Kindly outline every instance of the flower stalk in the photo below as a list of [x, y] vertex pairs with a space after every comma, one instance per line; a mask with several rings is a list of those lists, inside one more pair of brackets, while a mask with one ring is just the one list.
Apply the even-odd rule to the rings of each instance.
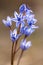
[[12, 44], [11, 56], [11, 65], [13, 65], [13, 60], [14, 62], [13, 57], [13, 53], [14, 41]]
[[19, 65], [21, 58], [23, 54], [24, 50], [22, 50], [18, 60], [17, 65]]

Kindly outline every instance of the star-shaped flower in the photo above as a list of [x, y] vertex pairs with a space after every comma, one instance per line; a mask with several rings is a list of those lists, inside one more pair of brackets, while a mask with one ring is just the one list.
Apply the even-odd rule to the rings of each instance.
[[37, 21], [34, 17], [34, 15], [32, 14], [28, 17], [27, 22], [29, 26], [30, 26], [36, 23]]
[[8, 16], [7, 15], [7, 20], [4, 20], [3, 18], [2, 22], [3, 22], [5, 26], [10, 27], [12, 25], [12, 21], [10, 17]]
[[35, 19], [35, 15], [31, 13], [32, 14], [26, 14], [24, 17], [24, 18], [27, 22], [28, 26], [30, 26], [36, 23], [38, 21]]
[[25, 50], [31, 47], [32, 46], [31, 41], [26, 42], [26, 39], [23, 39], [20, 44], [20, 48], [23, 50]]
[[22, 24], [24, 22], [24, 18], [22, 14], [20, 13], [19, 15], [15, 10], [14, 14], [15, 18], [12, 18], [12, 21], [16, 22], [16, 27], [18, 28], [20, 24]]
[[14, 29], [13, 33], [10, 29], [10, 38], [13, 42], [17, 40], [21, 35], [22, 34], [17, 34], [17, 29]]
[[20, 30], [21, 33], [25, 35], [29, 36], [36, 30], [34, 28], [30, 27], [30, 28], [26, 26], [24, 28], [23, 26]]
[[27, 26], [20, 28], [20, 32], [23, 34], [30, 36], [35, 30], [36, 29], [40, 27], [33, 25], [32, 25], [29, 27]]

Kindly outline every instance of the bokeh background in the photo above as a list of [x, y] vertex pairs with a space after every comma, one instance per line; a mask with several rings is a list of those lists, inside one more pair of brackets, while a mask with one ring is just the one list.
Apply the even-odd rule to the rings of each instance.
[[[33, 11], [38, 21], [37, 24], [39, 27], [40, 28], [36, 30], [31, 36], [27, 38], [27, 40], [31, 40], [32, 42], [32, 47], [26, 51], [25, 51], [21, 60], [20, 65], [43, 65], [43, 0], [0, 0], [0, 65], [10, 65], [11, 53], [11, 46], [12, 44], [9, 38], [10, 38], [9, 35], [9, 29], [3, 25], [5, 24], [2, 23], [2, 19], [6, 19], [7, 16], [13, 16], [14, 11], [17, 10], [15, 11], [19, 12], [19, 6], [23, 3], [24, 3], [30, 7]], [[15, 60], [15, 65], [17, 65], [17, 61], [20, 54], [19, 52], [21, 51], [19, 51], [16, 55]], [[13, 24], [13, 27], [16, 27], [14, 25], [16, 24]], [[20, 41], [20, 39], [18, 42], [19, 45]], [[22, 38], [23, 38], [23, 37], [22, 36]]]

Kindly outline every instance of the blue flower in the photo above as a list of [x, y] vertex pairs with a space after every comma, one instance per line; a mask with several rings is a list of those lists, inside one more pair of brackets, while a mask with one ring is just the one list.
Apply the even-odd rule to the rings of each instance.
[[19, 12], [22, 13], [26, 12], [24, 13], [28, 14], [33, 11], [24, 4], [22, 4], [19, 8]]
[[29, 8], [26, 8], [25, 15], [29, 15], [34, 12]]
[[17, 29], [14, 29], [13, 33], [10, 29], [10, 38], [13, 42], [17, 40], [21, 35], [22, 34], [17, 34]]
[[20, 30], [21, 33], [26, 35], [29, 36], [35, 31], [35, 29], [31, 27], [30, 28], [26, 26], [24, 28], [23, 26]]
[[32, 14], [26, 14], [28, 15], [24, 15], [26, 16], [24, 17], [27, 22], [28, 25], [30, 26], [36, 23], [38, 21], [33, 17], [36, 15]]
[[[12, 18], [12, 21], [16, 22], [16, 27], [18, 28], [20, 24], [22, 24], [24, 22], [24, 18], [22, 14], [20, 13], [19, 15], [15, 10], [14, 14], [15, 18]], [[24, 23], [24, 25], [25, 25], [25, 24]]]
[[22, 13], [26, 11], [26, 5], [24, 4], [22, 4], [19, 8], [20, 13]]
[[4, 20], [3, 18], [2, 22], [3, 22], [5, 26], [10, 27], [12, 25], [12, 21], [10, 17], [8, 16], [7, 15], [7, 20]]
[[20, 48], [23, 50], [25, 50], [31, 47], [32, 46], [31, 41], [26, 42], [26, 39], [23, 39], [20, 44]]
[[30, 15], [27, 20], [28, 25], [30, 26], [36, 23], [37, 21], [34, 17], [34, 15]]

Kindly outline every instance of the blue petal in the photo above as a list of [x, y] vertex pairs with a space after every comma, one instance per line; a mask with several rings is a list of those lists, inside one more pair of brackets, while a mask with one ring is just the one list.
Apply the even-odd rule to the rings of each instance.
[[21, 35], [23, 34], [18, 34], [16, 37], [16, 41]]
[[31, 41], [26, 42], [26, 39], [23, 39], [20, 44], [20, 48], [23, 50], [25, 50], [31, 47], [32, 43], [31, 45]]
[[11, 19], [8, 15], [7, 17], [7, 21], [11, 21]]
[[23, 4], [19, 7], [19, 11], [22, 13], [26, 10], [26, 6], [27, 5]]
[[26, 17], [27, 20], [29, 21], [33, 20], [35, 15], [33, 14], [27, 14]]
[[14, 15], [16, 19], [18, 16], [18, 14], [15, 10]]
[[32, 29], [36, 29], [40, 27], [33, 25], [31, 27]]
[[16, 37], [17, 34], [17, 29], [14, 29], [13, 34], [15, 34]]
[[11, 30], [10, 32], [10, 38], [14, 43], [15, 40], [15, 36]]
[[12, 21], [17, 22], [17, 18], [12, 18]]
[[21, 22], [17, 22], [16, 25], [17, 29], [19, 27], [20, 23]]
[[8, 27], [12, 25], [12, 22], [11, 21], [7, 21], [3, 19], [2, 21], [4, 24], [4, 25]]
[[24, 31], [24, 34], [30, 36], [35, 30], [36, 29], [28, 28]]
[[21, 49], [23, 50], [27, 49], [25, 48], [26, 40], [27, 39], [25, 39], [21, 41], [20, 46]]
[[17, 40], [21, 35], [22, 34], [17, 34], [17, 29], [14, 29], [13, 33], [11, 30], [10, 33], [10, 38], [13, 42]]
[[31, 47], [32, 46], [31, 41], [28, 41], [25, 46], [27, 49]]
[[23, 26], [20, 30], [21, 33], [29, 36], [36, 30], [31, 27], [30, 28], [26, 26], [24, 28]]
[[23, 27], [21, 28], [20, 29], [20, 33], [24, 34], [24, 27]]
[[13, 32], [11, 30], [10, 33], [10, 37], [12, 41], [15, 41], [17, 36], [17, 30], [15, 28]]
[[29, 8], [26, 8], [26, 15], [29, 15], [34, 12]]
[[1, 21], [5, 24], [4, 25], [8, 27], [12, 25], [12, 21], [10, 17], [8, 16], [7, 15], [7, 20], [2, 19], [4, 20]]
[[23, 22], [25, 21], [21, 22], [21, 28], [25, 26], [25, 22]]
[[38, 21], [35, 19], [30, 20], [32, 21], [27, 21], [28, 25], [30, 26], [36, 23]]

